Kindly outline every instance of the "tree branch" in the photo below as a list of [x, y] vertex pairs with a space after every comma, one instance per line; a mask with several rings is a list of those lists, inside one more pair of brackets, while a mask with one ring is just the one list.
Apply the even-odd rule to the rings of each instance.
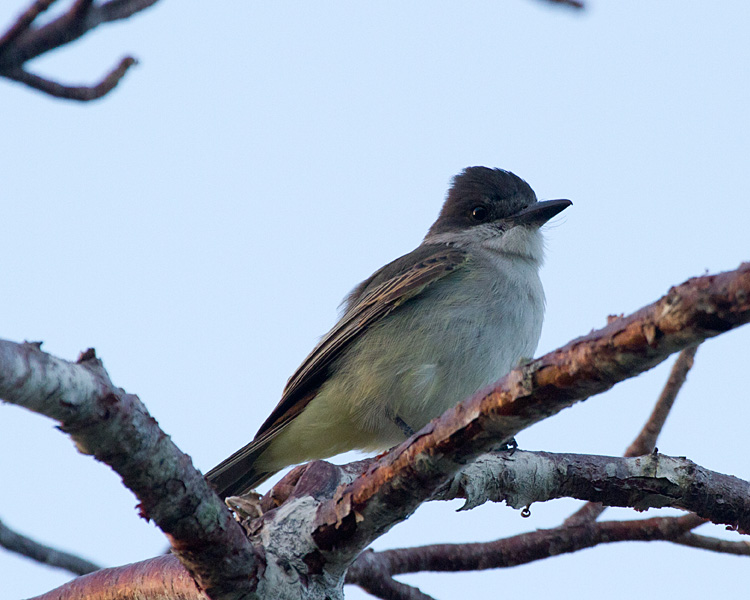
[[498, 382], [451, 409], [376, 462], [369, 471], [349, 485], [338, 489], [334, 497], [319, 508], [312, 537], [321, 548], [337, 549], [340, 560], [352, 560], [371, 541], [408, 516], [464, 464], [515, 435], [523, 429], [577, 402], [607, 390], [617, 383], [652, 368], [673, 353], [750, 321], [750, 263], [744, 263], [735, 271], [694, 278], [672, 289], [661, 299], [629, 316], [614, 320], [602, 329], [575, 340], [563, 347], [512, 371]]
[[158, 0], [111, 0], [98, 5], [91, 0], [75, 0], [68, 11], [39, 28], [32, 25], [38, 16], [56, 0], [36, 0], [0, 38], [0, 76], [19, 82], [55, 97], [83, 101], [98, 99], [110, 92], [118, 83], [130, 66], [136, 63], [135, 59], [127, 56], [95, 86], [69, 86], [29, 73], [24, 67], [27, 62], [49, 51], [71, 43], [102, 24], [127, 18], [155, 4]]
[[56, 0], [35, 0], [27, 10], [23, 12], [9, 28], [0, 38], [0, 54], [23, 33], [30, 27], [33, 22], [40, 14], [48, 9]]
[[564, 497], [599, 502], [607, 506], [632, 507], [638, 510], [667, 507], [685, 510], [718, 524], [725, 524], [744, 533], [750, 532], [750, 482], [706, 469], [685, 458], [653, 454], [640, 457], [616, 457], [519, 451], [511, 455], [485, 454], [467, 467], [433, 498], [444, 500], [462, 497], [467, 499], [463, 510], [473, 508], [487, 501], [504, 502], [517, 509], [541, 502]]
[[142, 600], [209, 600], [208, 596], [201, 592], [190, 574], [173, 554], [161, 556], [144, 561], [115, 568], [103, 569], [71, 581], [53, 590], [29, 600], [107, 600], [131, 598]]
[[252, 547], [235, 521], [192, 463], [161, 430], [137, 397], [115, 387], [92, 349], [83, 353], [76, 364], [55, 358], [41, 351], [40, 344], [17, 344], [0, 340], [0, 398], [59, 421], [61, 429], [70, 435], [81, 453], [92, 454], [120, 474], [124, 483], [140, 499], [139, 510], [144, 518], [153, 520], [168, 536], [174, 552], [204, 590], [216, 600], [231, 591], [252, 592], [256, 583], [247, 577], [256, 563]]
[[[672, 353], [750, 321], [750, 264], [743, 264], [737, 271], [695, 278], [671, 289], [664, 298], [630, 316], [622, 318], [512, 372], [492, 386], [455, 407], [371, 465], [362, 476], [354, 464], [338, 468], [319, 460], [291, 473], [296, 483], [282, 481], [285, 498], [275, 495], [282, 503], [248, 524], [252, 546], [184, 456], [158, 428], [136, 397], [114, 387], [93, 352], [86, 352], [76, 365], [43, 354], [36, 345], [0, 342], [0, 397], [59, 420], [80, 447], [113, 467], [141, 500], [142, 512], [151, 518], [169, 535], [178, 557], [213, 599], [270, 595], [288, 599], [303, 594], [341, 598], [346, 570], [370, 542], [408, 516], [466, 464], [536, 422], [658, 364]], [[696, 506], [744, 529], [750, 510], [738, 516], [736, 505], [721, 507], [715, 497], [706, 500], [695, 480], [704, 475], [690, 464], [659, 456], [636, 459], [603, 458], [602, 468], [613, 461], [628, 460], [645, 470], [644, 494], [636, 498], [624, 488], [618, 493], [641, 508], [669, 504], [676, 496], [688, 507]], [[718, 475], [717, 483], [734, 495], [743, 483]], [[675, 471], [694, 496], [680, 496], [681, 485], [673, 482]], [[676, 469], [663, 468], [669, 461]]]
[[46, 546], [12, 530], [0, 520], [0, 546], [10, 551], [24, 556], [43, 564], [66, 570], [77, 575], [84, 575], [100, 569], [98, 565], [72, 554]]
[[654, 450], [658, 437], [662, 430], [668, 415], [680, 390], [686, 381], [687, 375], [693, 365], [698, 346], [687, 347], [679, 354], [671, 370], [670, 374], [651, 414], [641, 431], [630, 446], [626, 450], [624, 456], [629, 457], [639, 456], [648, 454]]
[[730, 541], [688, 532], [672, 540], [673, 543], [695, 548], [709, 550], [715, 552], [737, 555], [750, 556], [750, 542], [744, 541]]
[[[596, 498], [618, 506], [674, 506], [700, 511], [703, 505], [715, 513], [714, 505], [739, 507], [747, 502], [749, 484], [738, 479], [705, 470], [684, 459], [652, 455], [637, 458], [605, 457], [517, 451], [510, 457], [507, 453], [483, 456], [461, 473], [461, 482], [446, 489], [437, 499], [473, 496], [477, 490], [467, 493], [465, 484], [471, 482], [475, 488], [489, 480], [481, 471], [493, 471], [494, 486], [483, 492], [485, 500], [505, 501], [514, 506], [561, 497]], [[346, 582], [356, 584], [380, 598], [426, 598], [421, 591], [391, 579], [393, 575], [424, 570], [438, 571], [486, 569], [512, 566], [608, 542], [634, 540], [646, 541], [666, 539], [679, 543], [681, 533], [706, 522], [695, 514], [682, 517], [616, 522], [584, 522], [520, 535], [483, 544], [448, 544], [392, 550], [380, 553], [367, 552], [358, 557], [346, 576]], [[357, 474], [368, 468], [368, 460], [339, 467], [319, 461], [289, 474], [279, 485], [291, 492], [283, 498], [277, 495], [275, 499], [282, 504], [303, 498], [314, 489], [325, 488], [329, 494], [336, 483], [321, 486], [321, 481], [337, 472], [344, 482], [356, 479]], [[131, 566], [97, 572], [95, 588], [129, 589], [134, 576]], [[80, 580], [75, 587], [64, 586], [40, 598], [74, 598], [83, 588]], [[281, 517], [289, 533], [300, 538], [305, 531], [296, 526], [292, 511], [285, 511]], [[167, 574], [165, 586], [178, 577], [181, 566], [160, 562], [158, 569], [178, 569]], [[296, 558], [312, 566], [315, 554]], [[276, 557], [284, 546], [267, 544]], [[138, 567], [137, 575], [148, 568], [147, 562]], [[185, 598], [196, 598], [192, 591]]]
[[378, 552], [365, 552], [354, 562], [347, 575], [347, 583], [357, 584], [364, 573], [375, 571], [389, 576], [424, 571], [448, 572], [482, 570], [518, 566], [560, 554], [569, 553], [601, 544], [628, 541], [673, 540], [705, 522], [692, 514], [678, 517], [660, 517], [642, 520], [612, 521], [595, 522], [533, 531], [487, 543], [440, 544], [410, 548], [395, 549]]
[[357, 560], [348, 571], [346, 579], [346, 584], [355, 584], [373, 596], [387, 600], [434, 600], [431, 596], [423, 593], [419, 589], [394, 580], [389, 572], [383, 568], [384, 562], [377, 559], [379, 555], [370, 550], [362, 553]]
[[547, 2], [564, 6], [577, 9], [582, 9], [586, 6], [584, 3], [578, 0], [544, 0]]
[[23, 70], [8, 72], [3, 75], [7, 78], [19, 82], [57, 98], [81, 101], [89, 101], [100, 98], [110, 92], [118, 84], [130, 67], [136, 65], [137, 61], [131, 57], [126, 57], [97, 84], [93, 86], [67, 86], [41, 77]]
[[[653, 451], [670, 411], [679, 392], [686, 380], [688, 372], [692, 368], [698, 345], [685, 348], [679, 355], [672, 367], [670, 374], [649, 418], [635, 439], [625, 451], [624, 456], [629, 457], [644, 455]], [[581, 520], [595, 520], [605, 511], [605, 506], [600, 503], [588, 502], [569, 517], [565, 523], [571, 523]]]

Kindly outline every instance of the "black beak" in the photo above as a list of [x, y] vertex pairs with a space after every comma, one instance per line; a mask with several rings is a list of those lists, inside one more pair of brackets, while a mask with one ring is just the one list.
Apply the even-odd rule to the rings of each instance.
[[568, 207], [572, 205], [571, 201], [567, 199], [557, 199], [534, 203], [509, 218], [516, 225], [532, 225], [541, 226], [555, 216]]

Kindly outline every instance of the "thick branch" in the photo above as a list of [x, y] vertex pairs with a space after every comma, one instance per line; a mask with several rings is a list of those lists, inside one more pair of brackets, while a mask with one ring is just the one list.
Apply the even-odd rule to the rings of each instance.
[[[588, 456], [516, 451], [511, 457], [506, 453], [483, 456], [465, 469], [454, 484], [436, 499], [468, 498], [476, 506], [479, 494], [483, 500], [504, 501], [515, 506], [561, 497], [602, 500], [612, 505], [646, 508], [650, 506], [671, 506], [722, 514], [729, 508], [746, 504], [750, 485], [735, 478], [708, 471], [684, 459], [656, 455], [634, 458]], [[466, 570], [504, 567], [546, 558], [561, 551], [569, 552], [611, 541], [672, 539], [681, 544], [681, 533], [706, 521], [696, 515], [679, 518], [661, 518], [618, 523], [579, 523], [542, 531], [537, 531], [483, 544], [448, 544], [363, 554], [345, 578], [381, 598], [424, 598], [419, 590], [392, 580], [392, 575], [423, 570]], [[367, 460], [338, 467], [320, 461], [291, 472], [278, 487], [287, 488], [286, 496], [275, 495], [275, 501], [282, 503], [303, 497], [317, 486], [331, 491], [331, 485], [317, 485], [335, 475], [344, 481], [353, 481], [367, 466]], [[134, 577], [149, 568], [148, 562], [138, 565], [104, 570], [94, 576], [60, 588], [42, 598], [75, 598], [89, 581], [95, 588], [129, 589]], [[152, 571], [166, 570], [165, 585], [173, 586], [172, 579], [179, 579], [180, 566], [166, 561]], [[283, 519], [285, 526], [292, 529], [296, 537], [304, 532], [293, 525], [292, 513], [286, 512]], [[273, 556], [282, 549], [269, 547]], [[155, 598], [159, 589], [154, 581]]]
[[[346, 570], [365, 546], [414, 510], [465, 464], [534, 423], [659, 363], [669, 354], [750, 321], [750, 263], [735, 271], [689, 280], [652, 305], [596, 331], [514, 371], [494, 385], [455, 407], [379, 460], [360, 477], [350, 466], [340, 469], [319, 461], [293, 474], [297, 481], [280, 505], [249, 525], [257, 545], [252, 549], [184, 455], [174, 447], [135, 397], [113, 387], [100, 364], [90, 352], [76, 365], [47, 356], [35, 345], [0, 342], [0, 397], [58, 419], [79, 445], [114, 467], [141, 499], [143, 511], [170, 535], [178, 556], [212, 597], [241, 597], [267, 593], [280, 597], [340, 597]], [[647, 479], [649, 497], [641, 507], [658, 505], [678, 488], [662, 468], [665, 457], [638, 459], [653, 471]], [[745, 527], [744, 521], [731, 513], [723, 518]], [[690, 478], [689, 466], [681, 466], [682, 477]], [[698, 494], [689, 501], [698, 505], [705, 499]], [[703, 505], [720, 512], [708, 499]]]
[[466, 498], [465, 510], [489, 501], [505, 501], [509, 506], [520, 508], [539, 502], [565, 497], [602, 503], [607, 506], [632, 507], [639, 511], [650, 508], [671, 507], [692, 512], [715, 523], [728, 525], [743, 532], [750, 532], [750, 483], [735, 477], [708, 470], [686, 459], [654, 454], [638, 457], [615, 457], [518, 451], [512, 454], [485, 454], [463, 470], [434, 499]]
[[209, 600], [207, 596], [200, 591], [188, 572], [173, 555], [165, 555], [145, 561], [110, 569], [104, 569], [74, 580], [31, 600], [112, 600], [116, 598], [137, 598], [141, 600]]
[[464, 464], [531, 425], [577, 402], [607, 390], [617, 383], [653, 367], [675, 352], [748, 322], [750, 318], [750, 266], [749, 262], [736, 270], [717, 275], [694, 278], [670, 290], [666, 296], [630, 316], [614, 320], [601, 330], [595, 331], [510, 373], [497, 383], [450, 410], [382, 458], [362, 477], [338, 490], [334, 498], [319, 509], [313, 537], [321, 548], [338, 551], [340, 560], [353, 559], [371, 541], [408, 516]]
[[40, 563], [66, 570], [77, 575], [83, 575], [101, 569], [98, 565], [72, 554], [46, 546], [12, 530], [0, 520], [0, 546], [10, 551], [27, 557]]
[[38, 344], [18, 344], [0, 340], [0, 398], [57, 420], [62, 430], [72, 437], [81, 452], [92, 454], [120, 474], [126, 486], [138, 496], [142, 517], [153, 520], [169, 537], [174, 551], [202, 588], [216, 599], [229, 592], [253, 593], [255, 582], [249, 575], [255, 564], [253, 550], [240, 528], [191, 462], [161, 430], [137, 397], [113, 386], [101, 363], [91, 350], [84, 353], [76, 365], [41, 352]]

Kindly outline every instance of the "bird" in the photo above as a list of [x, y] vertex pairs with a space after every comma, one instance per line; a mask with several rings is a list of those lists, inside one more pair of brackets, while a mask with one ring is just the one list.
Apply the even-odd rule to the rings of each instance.
[[344, 300], [341, 318], [319, 342], [288, 381], [278, 404], [261, 426], [252, 441], [205, 474], [209, 482], [222, 498], [246, 493], [283, 468], [310, 460], [326, 458], [350, 450], [383, 451], [401, 442], [460, 401], [505, 375], [522, 360], [533, 357], [540, 337], [546, 301], [539, 274], [544, 254], [541, 226], [573, 203], [566, 199], [539, 201], [527, 182], [507, 170], [477, 166], [467, 167], [454, 177], [439, 215], [417, 248], [382, 267], [354, 288]]

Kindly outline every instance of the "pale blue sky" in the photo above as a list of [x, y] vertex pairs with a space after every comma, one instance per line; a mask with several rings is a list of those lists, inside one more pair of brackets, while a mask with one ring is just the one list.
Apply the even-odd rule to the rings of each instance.
[[[585, 13], [561, 9], [533, 0], [497, 2], [274, 2], [181, 3], [164, 1], [135, 19], [96, 31], [73, 46], [34, 62], [33, 69], [71, 83], [93, 82], [128, 51], [142, 61], [109, 97], [88, 106], [55, 100], [0, 80], [3, 287], [0, 338], [44, 340], [47, 351], [69, 359], [94, 345], [116, 384], [140, 396], [163, 427], [204, 471], [249, 440], [277, 401], [287, 377], [336, 318], [336, 307], [347, 291], [376, 268], [416, 246], [440, 208], [448, 182], [464, 166], [479, 164], [509, 169], [528, 180], [540, 198], [570, 197], [575, 204], [547, 230], [548, 261], [542, 274], [549, 303], [539, 355], [604, 324], [607, 315], [634, 311], [692, 275], [735, 268], [748, 254], [749, 203], [746, 190], [750, 144], [748, 2], [589, 2]], [[145, 559], [165, 547], [160, 532], [137, 517], [134, 498], [109, 469], [78, 453], [50, 421], [10, 406], [0, 406], [0, 517], [16, 529], [109, 566]], [[443, 600], [494, 596], [571, 598], [732, 597], [748, 567], [740, 559], [667, 545], [631, 543], [602, 547], [513, 569], [454, 575], [426, 574], [402, 578]], [[747, 328], [705, 343], [658, 446], [664, 453], [687, 456], [706, 467], [748, 479], [748, 393], [744, 383], [750, 335]], [[519, 435], [522, 448], [620, 455], [647, 416], [669, 369], [667, 364]], [[431, 504], [376, 543], [378, 548], [439, 542], [488, 540], [558, 524], [578, 503], [563, 501], [533, 506], [530, 520], [501, 504], [456, 514], [457, 504]], [[0, 551], [0, 579], [8, 599], [44, 592], [68, 577]], [[7, 24], [25, 3], [9, 0], [0, 6], [0, 20]], [[628, 511], [610, 511], [605, 517], [628, 518]], [[349, 587], [349, 599], [365, 595]]]

